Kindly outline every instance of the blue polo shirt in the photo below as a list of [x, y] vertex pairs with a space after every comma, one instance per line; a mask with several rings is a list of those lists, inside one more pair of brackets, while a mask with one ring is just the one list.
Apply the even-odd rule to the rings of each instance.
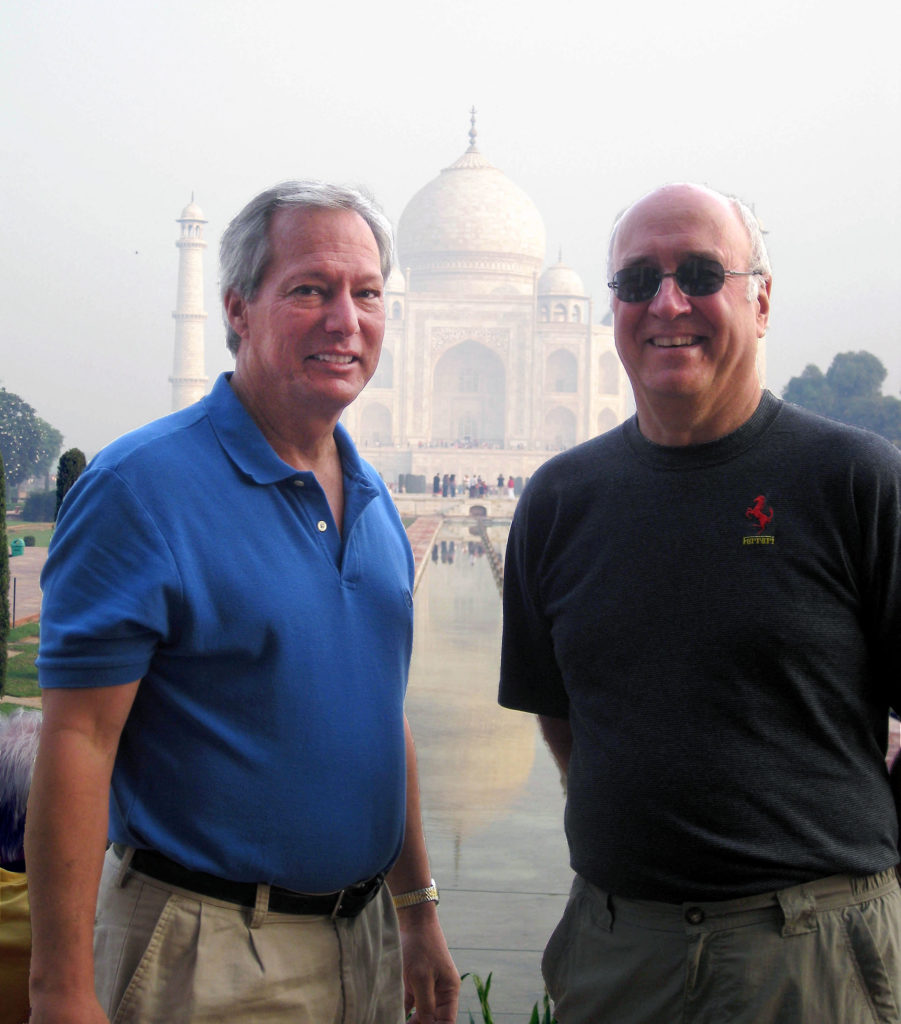
[[225, 374], [202, 402], [124, 436], [99, 454], [66, 497], [44, 569], [39, 677], [42, 687], [102, 687], [142, 680], [117, 753], [111, 788], [110, 839], [159, 851], [190, 868], [241, 881], [266, 882], [301, 891], [332, 891], [388, 868], [402, 846], [405, 800], [403, 705], [412, 641], [413, 558], [391, 496], [372, 467], [362, 461], [340, 423], [334, 432], [343, 463], [345, 498], [343, 533], [339, 535], [324, 493], [312, 473], [298, 471], [279, 459], [232, 391]]

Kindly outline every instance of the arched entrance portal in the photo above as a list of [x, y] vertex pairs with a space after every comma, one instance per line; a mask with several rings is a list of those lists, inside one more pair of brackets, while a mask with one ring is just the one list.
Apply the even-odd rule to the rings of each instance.
[[360, 418], [359, 433], [360, 443], [364, 445], [388, 445], [392, 443], [392, 418], [389, 409], [380, 403], [371, 403], [365, 407]]
[[554, 449], [562, 450], [574, 446], [576, 439], [576, 418], [571, 410], [560, 407], [555, 407], [548, 412], [545, 422], [545, 442]]
[[473, 341], [468, 341], [454, 347], [441, 357], [435, 367], [434, 376], [432, 422], [432, 443], [487, 445], [503, 446], [505, 417], [505, 372], [502, 360], [483, 345]]

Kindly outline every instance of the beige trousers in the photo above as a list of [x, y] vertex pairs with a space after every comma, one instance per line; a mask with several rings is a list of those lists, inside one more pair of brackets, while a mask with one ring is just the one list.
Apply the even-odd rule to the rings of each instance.
[[776, 892], [732, 901], [676, 905], [622, 899], [607, 894], [577, 875], [562, 919], [548, 943], [542, 966], [559, 1024], [899, 1024], [901, 1020], [901, 894], [893, 870], [866, 877], [836, 876]]
[[128, 855], [122, 860], [108, 851], [100, 887], [95, 933], [95, 983], [98, 997], [112, 1024], [277, 1024], [399, 1024], [404, 1020], [400, 941], [396, 915], [386, 886], [356, 919], [270, 913], [264, 908], [269, 890], [262, 885], [256, 911], [175, 888], [128, 869]]

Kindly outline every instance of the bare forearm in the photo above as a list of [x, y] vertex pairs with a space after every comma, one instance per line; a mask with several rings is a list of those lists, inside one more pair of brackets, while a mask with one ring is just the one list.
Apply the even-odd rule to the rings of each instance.
[[[404, 966], [405, 1010], [409, 1013], [415, 1009], [410, 1018], [411, 1024], [424, 1024], [427, 1020], [439, 1024], [451, 1024], [457, 1018], [457, 1002], [460, 980], [440, 926], [435, 903], [428, 901], [399, 909], [398, 914], [400, 926]], [[405, 736], [407, 760], [407, 792], [405, 838], [401, 853], [388, 878], [388, 885], [394, 895], [428, 887], [430, 883], [430, 870], [422, 827], [417, 765], [411, 730], [405, 718]]]
[[26, 855], [32, 928], [31, 996], [34, 1022], [104, 1020], [94, 995], [93, 932], [97, 893], [107, 837], [109, 784], [119, 736], [136, 690], [137, 685], [110, 688], [108, 692], [82, 691], [44, 692], [44, 721], [26, 818]]
[[407, 795], [406, 800], [406, 819], [404, 841], [401, 852], [387, 879], [389, 887], [394, 895], [426, 887], [430, 884], [430, 869], [421, 820], [421, 810], [417, 763], [411, 730], [405, 718], [405, 736], [407, 767], [406, 778]]
[[573, 738], [570, 724], [568, 719], [557, 718], [545, 716], [538, 716], [540, 727], [544, 738], [560, 770], [564, 785], [567, 776], [572, 749]]
[[49, 737], [36, 764], [27, 816], [26, 853], [32, 926], [32, 956], [31, 979], [33, 998], [51, 990], [93, 992], [93, 926], [97, 893], [107, 831], [108, 771], [84, 750], [85, 743], [76, 735], [63, 734]]

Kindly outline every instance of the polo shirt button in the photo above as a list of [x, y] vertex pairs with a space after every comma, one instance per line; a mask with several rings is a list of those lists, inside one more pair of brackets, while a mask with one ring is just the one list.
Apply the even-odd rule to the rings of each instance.
[[685, 912], [685, 919], [689, 924], [698, 925], [704, 921], [705, 917], [705, 913], [702, 908], [695, 906], [688, 908]]
[[305, 486], [305, 482], [301, 479], [296, 479], [293, 481], [294, 485], [294, 486], [299, 487], [301, 488]]
[[321, 532], [325, 532], [327, 529], [327, 523], [321, 519], [317, 524], [317, 529]]

